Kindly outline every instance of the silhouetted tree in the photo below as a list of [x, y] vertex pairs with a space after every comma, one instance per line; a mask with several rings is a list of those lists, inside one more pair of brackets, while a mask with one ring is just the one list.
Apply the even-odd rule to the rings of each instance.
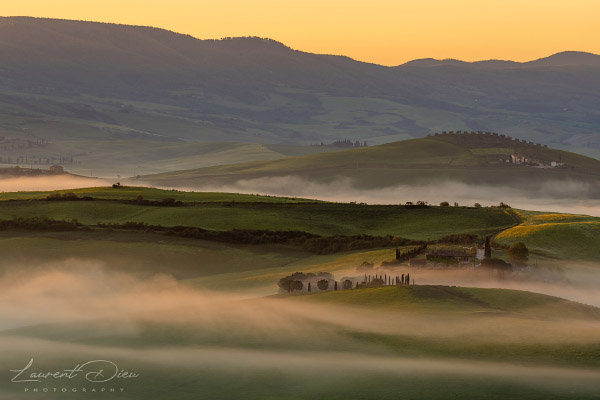
[[323, 280], [319, 280], [317, 283], [317, 288], [318, 286], [319, 290], [324, 291], [328, 289], [329, 285], [329, 281], [324, 279]]
[[486, 237], [484, 251], [484, 258], [486, 259], [490, 259], [491, 257], [491, 249], [489, 237]]
[[447, 207], [449, 206], [449, 202], [445, 201], [444, 201], [440, 203], [440, 206], [443, 207]]
[[278, 283], [278, 285], [281, 289], [285, 291], [290, 292], [292, 291], [292, 280], [286, 278], [282, 278]]
[[334, 281], [334, 290], [337, 291], [338, 289], [338, 285], [337, 281]]
[[342, 284], [342, 289], [346, 290], [351, 289], [353, 285], [351, 280], [344, 280], [344, 282]]
[[309, 281], [308, 286], [307, 292], [308, 290], [308, 292], [312, 292], [311, 284]]

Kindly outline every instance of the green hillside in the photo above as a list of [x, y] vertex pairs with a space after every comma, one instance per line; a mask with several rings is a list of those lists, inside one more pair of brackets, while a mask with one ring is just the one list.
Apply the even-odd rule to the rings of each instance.
[[56, 262], [65, 267], [84, 270], [88, 268], [102, 267], [112, 272], [132, 274], [137, 277], [151, 277], [157, 274], [172, 276], [176, 279], [189, 279], [235, 273], [248, 273], [253, 270], [262, 270], [270, 268], [279, 269], [293, 262], [314, 257], [312, 254], [292, 246], [270, 245], [241, 245], [212, 242], [161, 235], [135, 232], [0, 232], [0, 252], [4, 255], [0, 267], [0, 273], [26, 269], [32, 273], [48, 267], [56, 267]]
[[[318, 202], [274, 197], [228, 194], [176, 192], [142, 188], [93, 188], [73, 191], [96, 200], [44, 201], [45, 193], [30, 193], [2, 194], [3, 199], [20, 199], [0, 201], [0, 219], [46, 217], [61, 220], [75, 219], [84, 224], [141, 222], [152, 225], [173, 226], [190, 226], [219, 231], [238, 229], [283, 231], [296, 230], [325, 236], [340, 235], [367, 235], [382, 236], [391, 235], [414, 239], [435, 239], [452, 234], [460, 233], [491, 234], [514, 225], [520, 221], [509, 211], [497, 208], [440, 207], [412, 208], [399, 205], [370, 205]], [[185, 201], [180, 207], [170, 207], [130, 203], [138, 196], [150, 199], [164, 196]]]
[[502, 232], [496, 236], [495, 241], [504, 245], [510, 245], [516, 242], [524, 242], [532, 252], [552, 258], [576, 260], [600, 260], [600, 254], [598, 250], [600, 246], [600, 218], [581, 215], [519, 211], [519, 216], [523, 219], [523, 223]]
[[[584, 181], [593, 185], [587, 196], [600, 195], [597, 177], [600, 173], [600, 161], [576, 154], [547, 148], [533, 144], [528, 144], [502, 137], [482, 134], [453, 134], [436, 136], [332, 153], [326, 153], [261, 162], [242, 163], [145, 176], [142, 180], [157, 184], [171, 186], [179, 185], [232, 183], [244, 179], [279, 176], [297, 176], [314, 182], [329, 183], [342, 178], [350, 178], [353, 185], [359, 188], [372, 189], [396, 185], [420, 185], [434, 182], [455, 181], [481, 185], [508, 186], [534, 191], [546, 182], [565, 181]], [[511, 154], [518, 154], [548, 164], [560, 161], [564, 163], [564, 168], [541, 168], [505, 163]]]

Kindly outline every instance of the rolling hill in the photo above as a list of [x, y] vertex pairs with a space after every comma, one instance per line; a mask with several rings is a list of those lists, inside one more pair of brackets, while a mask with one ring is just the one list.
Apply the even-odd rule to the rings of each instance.
[[[517, 188], [532, 194], [540, 190], [549, 183], [564, 184], [576, 182], [584, 183], [587, 190], [578, 192], [577, 196], [583, 198], [599, 198], [600, 161], [577, 154], [554, 149], [501, 136], [488, 134], [453, 133], [337, 152], [287, 158], [271, 161], [243, 163], [144, 176], [143, 181], [168, 187], [185, 186], [189, 187], [205, 185], [216, 187], [244, 180], [279, 177], [297, 177], [312, 182], [329, 184], [346, 179], [356, 188], [373, 190], [402, 185], [416, 186], [448, 182], [458, 182], [476, 185]], [[542, 168], [506, 163], [511, 154], [521, 155], [549, 166], [553, 162], [561, 162], [565, 165], [560, 168]], [[570, 194], [557, 190], [551, 194], [558, 197]]]
[[524, 211], [518, 211], [519, 216], [523, 219], [522, 223], [506, 230], [497, 235], [495, 239], [499, 244], [510, 245], [517, 242], [524, 242], [530, 250], [538, 254], [551, 258], [577, 260], [600, 260], [600, 255], [597, 250], [600, 245], [600, 218], [583, 215], [578, 215]]
[[[296, 230], [324, 236], [342, 235], [347, 236], [367, 235], [380, 236], [392, 235], [417, 240], [438, 238], [457, 233], [487, 234], [497, 232], [521, 221], [507, 210], [496, 208], [440, 207], [411, 208], [400, 205], [367, 205], [324, 202], [309, 200], [238, 194], [177, 192], [149, 188], [123, 187], [118, 189], [108, 188], [95, 188], [52, 192], [57, 193], [71, 192], [79, 196], [80, 200], [67, 200], [57, 201], [47, 200], [48, 192], [2, 193], [0, 197], [0, 219], [23, 218], [50, 218], [60, 220], [76, 220], [87, 225], [133, 222], [167, 227], [182, 226], [224, 231], [235, 229], [285, 231]], [[173, 207], [135, 203], [138, 195], [147, 200], [170, 198], [184, 202], [180, 207]], [[90, 198], [86, 201], [80, 199], [85, 196]]]
[[[391, 142], [449, 129], [495, 131], [592, 155], [599, 155], [600, 68], [597, 55], [574, 52], [561, 53], [528, 63], [498, 62], [418, 61], [391, 68], [359, 62], [343, 57], [302, 53], [272, 40], [256, 38], [232, 38], [224, 40], [203, 40], [155, 28], [75, 21], [13, 17], [0, 19], [0, 52], [3, 62], [0, 72], [0, 134], [9, 140], [5, 149], [0, 146], [0, 156], [72, 157], [77, 161], [71, 168], [107, 170], [107, 174], [149, 173], [214, 164], [219, 156], [226, 162], [269, 159], [280, 155], [249, 148], [240, 153], [219, 154], [212, 158], [189, 157], [188, 142], [222, 142], [303, 145], [346, 139], [367, 141], [369, 145]], [[44, 146], [10, 149], [15, 139], [46, 142]], [[155, 152], [164, 145], [165, 153]]]

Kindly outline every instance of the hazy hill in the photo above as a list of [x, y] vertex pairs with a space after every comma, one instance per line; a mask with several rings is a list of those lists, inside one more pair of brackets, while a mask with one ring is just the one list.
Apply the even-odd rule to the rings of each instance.
[[[528, 143], [505, 137], [481, 134], [447, 134], [331, 153], [325, 153], [260, 162], [243, 163], [196, 169], [146, 176], [143, 180], [166, 186], [213, 184], [228, 184], [247, 179], [292, 176], [303, 178], [310, 182], [331, 183], [347, 177], [356, 188], [377, 189], [400, 185], [428, 185], [450, 181], [470, 184], [518, 188], [533, 193], [551, 182], [560, 186], [560, 183], [586, 182], [587, 191], [577, 194], [582, 198], [598, 198], [600, 192], [597, 177], [600, 173], [600, 161], [577, 154]], [[547, 165], [561, 161], [565, 164], [562, 168], [540, 168], [506, 163], [512, 154], [521, 155]]]
[[600, 127], [600, 69], [597, 55], [574, 52], [567, 52], [527, 63], [492, 61], [473, 63], [454, 61], [421, 60], [393, 68], [358, 62], [345, 57], [311, 54], [293, 50], [278, 42], [256, 38], [239, 38], [224, 40], [199, 40], [189, 36], [153, 28], [73, 21], [13, 17], [0, 19], [0, 135], [50, 140], [56, 152], [69, 156], [85, 153], [90, 145], [73, 143], [82, 140], [109, 141], [137, 138], [147, 141], [221, 141], [305, 144], [349, 138], [374, 144], [415, 137], [442, 130], [492, 130], [596, 155], [600, 144], [597, 133]]

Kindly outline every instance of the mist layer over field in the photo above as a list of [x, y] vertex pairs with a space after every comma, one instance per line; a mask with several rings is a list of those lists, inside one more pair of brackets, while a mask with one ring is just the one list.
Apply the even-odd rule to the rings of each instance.
[[107, 182], [102, 180], [69, 175], [59, 175], [55, 176], [20, 177], [16, 178], [0, 178], [0, 192], [35, 191], [70, 189], [91, 187], [98, 186], [106, 186]]
[[[183, 190], [256, 194], [263, 194], [275, 196], [300, 197], [339, 202], [363, 202], [371, 204], [400, 204], [410, 201], [426, 201], [434, 205], [444, 201], [470, 206], [477, 202], [485, 206], [497, 204], [501, 201], [519, 209], [559, 212], [600, 216], [600, 200], [587, 195], [591, 189], [589, 183], [577, 182], [552, 182], [535, 185], [529, 190], [509, 186], [472, 185], [459, 182], [451, 182], [417, 185], [404, 185], [371, 189], [356, 188], [351, 180], [344, 179], [328, 184], [314, 182], [295, 176], [286, 176], [240, 180], [232, 184], [216, 185], [196, 185], [179, 188]], [[36, 191], [59, 190], [104, 186], [114, 183], [104, 180], [64, 175], [60, 176], [8, 178], [0, 179], [0, 192]], [[144, 186], [143, 182], [131, 181], [126, 183], [131, 186]]]
[[405, 185], [385, 187], [377, 189], [368, 189], [357, 188], [350, 179], [341, 179], [329, 184], [310, 181], [297, 176], [286, 176], [239, 180], [233, 184], [218, 186], [213, 185], [207, 186], [200, 185], [186, 188], [188, 190], [198, 190], [265, 194], [279, 196], [294, 196], [340, 202], [365, 202], [371, 204], [402, 204], [408, 201], [415, 202], [421, 200], [436, 205], [443, 201], [471, 206], [477, 202], [483, 205], [496, 205], [501, 201], [515, 208], [531, 210], [573, 213], [600, 216], [600, 199], [587, 196], [591, 189], [589, 183], [570, 181], [545, 182], [540, 184], [533, 182], [531, 189], [526, 189], [507, 186], [494, 186], [487, 184], [475, 185], [458, 182], [437, 182], [429, 184], [425, 182], [420, 185]]
[[[359, 304], [323, 301], [321, 295], [248, 299], [235, 294], [200, 291], [181, 284], [166, 275], [141, 280], [126, 273], [107, 272], [101, 263], [74, 259], [36, 266], [35, 271], [24, 265], [7, 272], [0, 279], [0, 356], [3, 367], [1, 385], [4, 398], [19, 399], [25, 388], [46, 387], [89, 388], [95, 384], [78, 379], [63, 381], [49, 379], [39, 383], [11, 383], [16, 371], [34, 359], [32, 371], [60, 370], [92, 360], [112, 360], [122, 368], [139, 373], [138, 378], [101, 384], [126, 388], [126, 398], [193, 398], [201, 394], [210, 398], [307, 398], [318, 395], [334, 398], [392, 397], [400, 394], [425, 398], [443, 398], [460, 393], [462, 398], [507, 398], [593, 398], [600, 386], [598, 379], [600, 364], [598, 336], [600, 320], [594, 310], [578, 315], [549, 315], [540, 312], [544, 304], [526, 304], [512, 312], [479, 312], [478, 308], [418, 307], [377, 301], [380, 291], [371, 289], [344, 291], [348, 294], [374, 295], [373, 302]], [[60, 394], [49, 393], [46, 398], [58, 398]], [[387, 291], [406, 289], [389, 287]]]

